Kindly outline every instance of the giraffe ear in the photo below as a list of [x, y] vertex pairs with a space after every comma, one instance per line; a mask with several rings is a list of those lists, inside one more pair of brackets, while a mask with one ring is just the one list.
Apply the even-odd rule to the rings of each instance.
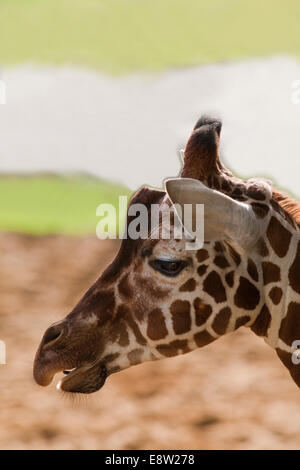
[[[191, 233], [191, 228], [195, 228], [193, 224], [196, 219], [196, 204], [203, 204], [204, 208], [204, 239], [208, 241], [226, 238], [233, 241], [240, 246], [245, 249], [249, 248], [255, 244], [265, 228], [265, 223], [258, 220], [250, 205], [235, 200], [222, 193], [207, 187], [199, 181], [191, 178], [174, 178], [165, 181], [165, 186], [166, 192], [174, 208], [175, 212], [187, 233]], [[186, 204], [192, 206], [192, 210], [188, 212]], [[198, 226], [194, 232], [198, 230]]]

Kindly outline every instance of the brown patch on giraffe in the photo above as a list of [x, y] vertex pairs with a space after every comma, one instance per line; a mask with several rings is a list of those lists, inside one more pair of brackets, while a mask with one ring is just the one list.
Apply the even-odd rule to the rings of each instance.
[[131, 351], [127, 354], [127, 356], [129, 360], [131, 365], [136, 365], [142, 362], [142, 361], [141, 357], [143, 353], [143, 349], [139, 348], [138, 348]]
[[98, 326], [102, 325], [112, 318], [113, 313], [115, 308], [115, 295], [113, 289], [95, 291], [95, 285], [93, 285], [85, 294], [83, 297], [74, 308], [71, 313], [73, 315], [80, 312], [83, 318], [89, 316], [91, 312], [96, 314], [98, 318]]
[[267, 246], [264, 240], [262, 238], [258, 240], [257, 246], [257, 250], [259, 254], [263, 257], [265, 257], [269, 255], [269, 251]]
[[216, 271], [211, 271], [205, 279], [203, 283], [203, 290], [209, 294], [218, 303], [226, 301], [227, 298], [225, 289], [220, 276], [219, 275]]
[[275, 305], [278, 305], [280, 303], [283, 293], [282, 289], [278, 287], [274, 286], [269, 293], [269, 295], [272, 301]]
[[148, 317], [147, 336], [152, 340], [158, 340], [162, 339], [166, 337], [168, 333], [163, 313], [162, 312], [159, 308], [156, 308], [149, 313]]
[[202, 263], [204, 261], [209, 258], [209, 254], [207, 250], [203, 249], [199, 249], [196, 254], [196, 255], [198, 262]]
[[218, 253], [222, 253], [224, 252], [224, 248], [222, 244], [222, 243], [217, 241], [216, 243], [215, 241], [214, 250]]
[[175, 340], [168, 344], [161, 344], [156, 347], [156, 348], [158, 352], [166, 357], [171, 357], [179, 354], [179, 351], [182, 351], [183, 354], [190, 352], [190, 347], [189, 349], [187, 340]]
[[199, 332], [194, 335], [194, 340], [198, 347], [202, 347], [212, 342], [216, 339], [218, 339], [210, 335], [210, 333], [205, 330], [200, 332]]
[[293, 364], [292, 359], [292, 354], [282, 350], [280, 348], [276, 348], [276, 351], [278, 356], [282, 362], [289, 371], [291, 376], [299, 388], [300, 386], [300, 371], [299, 364]]
[[229, 323], [230, 318], [232, 314], [230, 307], [226, 307], [220, 310], [220, 311], [213, 320], [212, 327], [217, 334], [221, 335], [225, 334], [227, 328]]
[[250, 257], [248, 260], [247, 269], [247, 271], [250, 276], [254, 281], [258, 282], [259, 277], [257, 268], [254, 262]]
[[290, 243], [292, 234], [272, 215], [267, 231], [267, 237], [273, 250], [280, 258], [284, 257], [287, 253]]
[[219, 255], [217, 256], [216, 256], [214, 260], [214, 264], [220, 268], [225, 269], [225, 268], [230, 266], [227, 260], [224, 256]]
[[300, 278], [299, 274], [300, 264], [300, 242], [298, 242], [297, 251], [293, 262], [289, 270], [289, 272], [288, 276], [290, 285], [294, 291], [296, 291], [299, 295], [300, 293]]
[[110, 374], [111, 374], [121, 371], [121, 367], [119, 366], [115, 366], [110, 369]]
[[121, 279], [119, 283], [118, 287], [120, 294], [124, 296], [124, 297], [131, 298], [133, 295], [133, 291], [130, 285], [129, 280], [129, 275], [127, 272]]
[[235, 323], [234, 330], [235, 328], [235, 330], [244, 325], [250, 321], [251, 317], [247, 315], [243, 315], [245, 316], [242, 316], [238, 318], [237, 319]]
[[264, 285], [266, 285], [272, 282], [276, 282], [280, 281], [281, 276], [280, 275], [280, 267], [271, 262], [264, 262], [262, 263], [263, 277]]
[[199, 275], [199, 276], [203, 276], [206, 272], [208, 267], [207, 265], [200, 265], [197, 270], [197, 271]]
[[248, 187], [246, 193], [248, 197], [249, 197], [252, 199], [258, 200], [260, 201], [265, 200], [266, 196], [264, 191], [256, 184], [254, 184], [249, 187], [249, 189]]
[[125, 347], [130, 344], [129, 343], [129, 337], [127, 329], [127, 324], [124, 319], [119, 317], [120, 316], [116, 316], [113, 321], [111, 327], [111, 341], [113, 342], [117, 342], [120, 346]]
[[140, 330], [138, 325], [132, 315], [130, 310], [126, 305], [122, 304], [118, 307], [117, 313], [117, 317], [122, 318], [124, 318], [128, 325], [130, 327], [134, 334], [137, 342], [142, 345], [146, 345], [146, 340], [142, 334]]
[[175, 300], [171, 305], [170, 310], [172, 317], [173, 326], [175, 334], [182, 334], [188, 332], [191, 328], [191, 317], [190, 312], [191, 306], [189, 301], [183, 300]]
[[236, 265], [238, 267], [241, 262], [241, 257], [239, 253], [229, 244], [228, 243], [229, 252], [232, 258]]
[[266, 337], [267, 335], [267, 331], [270, 325], [271, 321], [271, 315], [269, 310], [267, 306], [263, 305], [258, 316], [257, 317], [254, 323], [252, 324], [251, 329], [254, 332], [259, 336], [263, 336]]
[[119, 333], [119, 337], [118, 344], [122, 347], [124, 347], [128, 345], [129, 343], [129, 337], [127, 329], [124, 323], [124, 327], [122, 330], [122, 325], [120, 325]]
[[180, 288], [179, 291], [182, 292], [190, 292], [194, 291], [196, 287], [196, 283], [195, 279], [191, 278], [185, 282]]
[[129, 326], [132, 330], [135, 336], [136, 340], [139, 344], [144, 345], [146, 344], [146, 340], [142, 334], [135, 320], [131, 317], [129, 317], [127, 321]]
[[254, 202], [253, 203], [252, 201], [251, 206], [254, 212], [259, 218], [263, 218], [267, 216], [269, 212], [269, 207], [265, 204]]
[[236, 185], [232, 193], [232, 195], [233, 197], [242, 195], [243, 193], [243, 187], [240, 185]]
[[234, 281], [234, 271], [231, 271], [225, 275], [225, 279], [229, 287], [233, 287]]
[[109, 354], [103, 357], [102, 360], [103, 363], [107, 364], [113, 361], [119, 357], [120, 355], [120, 353], [113, 353]]
[[259, 291], [249, 280], [242, 276], [241, 276], [239, 281], [239, 285], [234, 297], [234, 302], [237, 307], [242, 308], [248, 310], [254, 310], [258, 304], [260, 300], [260, 295]]
[[289, 346], [291, 346], [292, 342], [296, 340], [300, 340], [300, 304], [296, 302], [290, 302], [288, 307], [286, 316], [282, 320], [279, 332], [279, 338]]
[[222, 186], [221, 184], [222, 191], [226, 192], [226, 193], [231, 191], [231, 186], [232, 186], [230, 182], [227, 179], [223, 178], [222, 181]]
[[212, 313], [212, 308], [210, 305], [206, 304], [198, 297], [197, 298], [193, 300], [195, 301], [193, 303], [195, 311], [195, 322], [197, 326], [200, 326], [204, 324]]

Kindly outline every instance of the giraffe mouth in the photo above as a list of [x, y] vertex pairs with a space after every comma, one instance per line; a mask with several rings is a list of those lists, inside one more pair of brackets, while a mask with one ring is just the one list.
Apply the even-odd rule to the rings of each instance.
[[62, 372], [66, 375], [59, 381], [57, 385], [57, 389], [66, 392], [73, 393], [90, 394], [95, 392], [101, 389], [105, 382], [108, 375], [107, 370], [104, 364], [100, 363], [95, 363], [91, 365], [86, 365], [75, 368], [71, 370], [66, 370]]

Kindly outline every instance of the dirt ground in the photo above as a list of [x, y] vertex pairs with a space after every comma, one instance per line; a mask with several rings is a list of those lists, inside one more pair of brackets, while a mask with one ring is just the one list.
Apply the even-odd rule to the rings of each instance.
[[180, 357], [137, 366], [110, 377], [102, 390], [93, 395], [74, 400], [65, 398], [56, 391], [54, 382], [48, 389], [37, 386], [32, 379], [32, 365], [34, 354], [45, 328], [65, 316], [113, 255], [117, 246], [112, 242], [101, 242], [92, 237], [77, 238], [57, 236], [47, 237], [36, 237], [8, 234], [0, 234], [0, 339], [7, 343], [7, 365], [0, 365], [0, 449], [253, 449], [300, 448], [300, 393], [273, 351], [250, 331], [242, 329], [202, 349]]

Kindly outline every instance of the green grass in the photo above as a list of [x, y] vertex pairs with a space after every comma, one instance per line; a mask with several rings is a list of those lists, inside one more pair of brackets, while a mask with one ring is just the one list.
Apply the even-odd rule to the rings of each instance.
[[146, 71], [154, 71], [169, 67], [183, 66], [253, 56], [285, 53], [300, 55], [300, 0], [85, 0], [0, 0], [0, 63], [18, 63], [28, 61], [41, 63], [74, 64], [95, 67], [109, 73], [124, 73], [141, 70]]
[[[100, 203], [109, 203], [118, 208], [118, 195], [129, 195], [130, 191], [126, 187], [82, 175], [76, 175], [65, 177], [53, 175], [42, 175], [38, 176], [0, 176], [0, 230], [14, 231], [35, 234], [51, 234], [55, 233], [74, 234], [95, 234], [97, 225], [101, 218], [96, 216], [96, 209]], [[121, 213], [121, 219], [124, 220], [125, 212]]]

